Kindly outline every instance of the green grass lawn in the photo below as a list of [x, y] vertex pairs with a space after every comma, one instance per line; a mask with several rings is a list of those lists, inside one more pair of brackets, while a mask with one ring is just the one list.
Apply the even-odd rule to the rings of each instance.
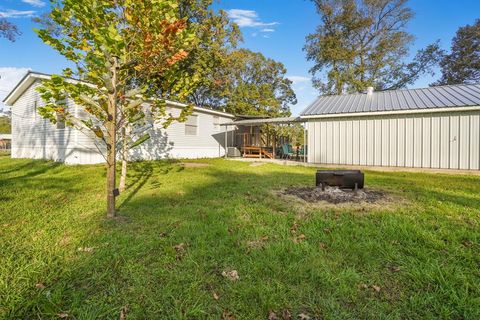
[[[366, 172], [366, 186], [389, 191], [404, 199], [392, 208], [359, 209], [306, 206], [276, 196], [272, 191], [294, 185], [313, 185], [315, 168], [266, 165], [253, 167], [248, 163], [220, 160], [205, 160], [209, 167], [184, 167], [176, 163], [148, 162], [133, 164], [128, 178], [129, 188], [118, 200], [120, 218], [110, 221], [104, 216], [104, 166], [67, 166], [51, 162], [0, 158], [0, 318], [31, 319], [67, 317], [78, 319], [118, 319], [125, 314], [127, 319], [266, 319], [271, 311], [281, 320], [283, 312], [299, 320], [301, 313], [315, 319], [480, 319], [480, 176]], [[239, 279], [232, 282], [221, 273], [237, 270]]]

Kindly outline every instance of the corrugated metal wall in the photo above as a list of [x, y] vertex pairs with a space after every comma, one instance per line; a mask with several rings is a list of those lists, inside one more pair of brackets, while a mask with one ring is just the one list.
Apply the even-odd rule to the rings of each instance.
[[330, 118], [312, 119], [307, 123], [308, 137], [308, 163], [328, 164], [413, 167], [434, 168], [471, 169], [479, 170], [480, 166], [480, 110], [470, 112], [458, 112], [368, 117]]

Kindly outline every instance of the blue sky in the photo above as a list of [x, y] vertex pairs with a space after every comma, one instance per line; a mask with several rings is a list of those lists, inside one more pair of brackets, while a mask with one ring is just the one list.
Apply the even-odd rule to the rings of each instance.
[[[283, 63], [287, 69], [287, 74], [294, 82], [294, 87], [299, 103], [292, 107], [292, 113], [296, 115], [317, 96], [317, 92], [311, 87], [309, 69], [313, 65], [305, 60], [305, 54], [302, 50], [305, 43], [305, 36], [314, 31], [319, 22], [319, 18], [311, 1], [307, 0], [222, 0], [214, 5], [228, 11], [232, 19], [239, 23], [244, 36], [244, 42], [240, 45]], [[0, 0], [0, 15], [6, 16], [20, 27], [22, 34], [14, 44], [0, 38], [0, 97], [1, 99], [27, 69], [48, 73], [60, 72], [67, 64], [64, 59], [39, 40], [32, 30], [34, 26], [30, 18], [47, 10], [46, 0]], [[420, 48], [440, 38], [443, 48], [449, 49], [451, 39], [458, 27], [473, 23], [476, 18], [480, 18], [480, 0], [410, 0], [409, 5], [416, 14], [409, 24], [407, 30], [417, 38], [411, 49], [412, 55]], [[413, 87], [425, 87], [434, 80], [428, 76], [418, 80]]]

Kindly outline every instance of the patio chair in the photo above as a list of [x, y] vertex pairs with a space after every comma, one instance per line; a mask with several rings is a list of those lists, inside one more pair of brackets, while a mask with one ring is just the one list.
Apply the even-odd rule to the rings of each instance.
[[304, 145], [306, 146], [302, 146], [299, 151], [299, 155], [301, 158], [305, 158], [307, 155], [308, 148], [307, 147], [309, 146]]
[[288, 144], [283, 144], [282, 147], [282, 158], [285, 159], [291, 159], [294, 154], [292, 149], [292, 151], [288, 150], [290, 149]]
[[295, 154], [295, 150], [293, 148], [291, 144], [287, 144], [289, 153], [294, 154]]

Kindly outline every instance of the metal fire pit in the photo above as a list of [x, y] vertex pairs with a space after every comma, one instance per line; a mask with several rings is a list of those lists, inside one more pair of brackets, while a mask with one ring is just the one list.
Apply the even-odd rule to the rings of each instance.
[[345, 189], [350, 189], [354, 190], [359, 189], [363, 189], [364, 185], [364, 174], [359, 170], [318, 170], [316, 174], [316, 187], [321, 186], [323, 191], [325, 188], [325, 186], [334, 186]]

